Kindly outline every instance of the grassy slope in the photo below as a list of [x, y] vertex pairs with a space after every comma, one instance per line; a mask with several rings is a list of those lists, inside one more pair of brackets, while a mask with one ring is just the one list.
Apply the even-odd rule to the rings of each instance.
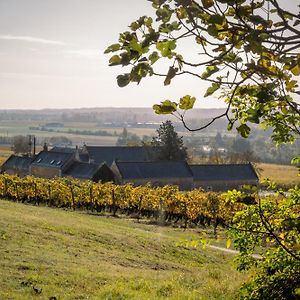
[[260, 180], [262, 180], [268, 178], [273, 181], [279, 184], [286, 185], [300, 184], [300, 178], [298, 175], [298, 170], [295, 166], [289, 165], [280, 165], [274, 164], [260, 163], [258, 164], [257, 164], [260, 171]]
[[138, 223], [128, 219], [90, 215], [80, 212], [74, 212], [44, 207], [37, 207], [0, 200], [0, 299], [48, 299], [53, 296], [59, 299], [236, 299], [238, 288], [247, 277], [243, 274], [237, 273], [230, 264], [232, 257], [209, 249], [187, 249], [176, 246], [176, 242], [191, 236], [196, 231], [170, 228]]

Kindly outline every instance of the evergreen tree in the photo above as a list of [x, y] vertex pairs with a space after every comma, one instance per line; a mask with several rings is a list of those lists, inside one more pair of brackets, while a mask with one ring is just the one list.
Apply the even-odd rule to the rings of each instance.
[[167, 119], [167, 121], [162, 123], [157, 131], [157, 136], [152, 139], [152, 145], [158, 147], [158, 159], [163, 160], [184, 160], [188, 158], [186, 148], [183, 143], [183, 138], [178, 136], [171, 121]]

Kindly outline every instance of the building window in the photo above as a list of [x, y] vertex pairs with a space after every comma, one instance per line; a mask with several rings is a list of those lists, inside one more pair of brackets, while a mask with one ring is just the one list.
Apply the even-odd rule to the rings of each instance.
[[40, 157], [37, 161], [37, 163], [40, 163], [42, 159]]
[[51, 160], [50, 164], [53, 164], [55, 161], [56, 160]]
[[61, 164], [62, 161], [58, 161], [57, 164], [57, 165]]

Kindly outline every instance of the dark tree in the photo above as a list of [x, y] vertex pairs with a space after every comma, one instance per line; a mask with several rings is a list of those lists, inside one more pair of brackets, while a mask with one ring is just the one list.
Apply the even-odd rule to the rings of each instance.
[[157, 136], [152, 139], [152, 145], [158, 147], [158, 158], [162, 160], [183, 160], [187, 159], [187, 152], [184, 146], [182, 137], [179, 137], [171, 121], [167, 120], [166, 122], [162, 123], [157, 131]]
[[29, 137], [27, 136], [18, 135], [13, 137], [12, 150], [17, 154], [21, 153], [22, 154], [26, 154], [30, 153], [31, 149], [30, 140], [29, 142]]

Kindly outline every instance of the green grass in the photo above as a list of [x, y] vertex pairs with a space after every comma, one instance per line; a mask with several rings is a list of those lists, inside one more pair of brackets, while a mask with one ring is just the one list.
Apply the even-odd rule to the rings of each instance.
[[236, 299], [239, 288], [248, 276], [235, 271], [232, 265], [232, 256], [206, 248], [187, 249], [176, 245], [178, 241], [196, 235], [196, 230], [186, 230], [139, 223], [131, 219], [92, 215], [82, 212], [75, 212], [45, 207], [37, 207], [0, 200], [0, 299], [49, 299], [53, 297], [60, 299], [196, 299]]

